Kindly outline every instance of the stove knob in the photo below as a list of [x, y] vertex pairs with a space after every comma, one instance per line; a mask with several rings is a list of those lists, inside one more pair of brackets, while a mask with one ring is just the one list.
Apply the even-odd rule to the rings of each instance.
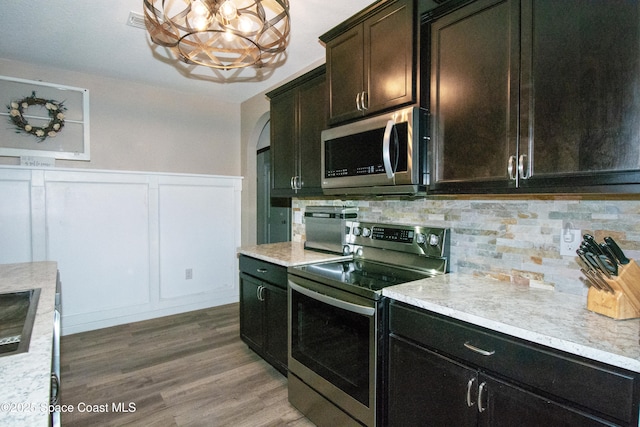
[[343, 248], [343, 255], [351, 255], [352, 249], [349, 245], [344, 245]]
[[425, 234], [422, 233], [418, 233], [416, 236], [416, 243], [419, 244], [423, 244], [426, 242], [426, 238]]
[[361, 227], [354, 227], [353, 230], [353, 235], [356, 236], [360, 236], [362, 234], [362, 230]]
[[430, 234], [429, 237], [429, 245], [432, 246], [438, 246], [440, 242], [440, 239], [438, 235], [434, 234]]
[[371, 229], [370, 229], [366, 227], [362, 230], [362, 233], [363, 237], [369, 237], [371, 234]]
[[355, 255], [358, 257], [362, 257], [363, 255], [363, 249], [360, 247], [356, 249]]

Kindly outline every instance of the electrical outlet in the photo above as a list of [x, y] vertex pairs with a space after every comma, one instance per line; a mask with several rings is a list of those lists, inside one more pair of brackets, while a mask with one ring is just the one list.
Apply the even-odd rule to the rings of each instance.
[[576, 256], [576, 251], [579, 247], [581, 243], [582, 239], [581, 235], [581, 231], [577, 229], [564, 229], [561, 231], [560, 242], [560, 256]]
[[193, 278], [193, 270], [190, 268], [189, 268], [185, 270], [185, 279], [189, 280]]

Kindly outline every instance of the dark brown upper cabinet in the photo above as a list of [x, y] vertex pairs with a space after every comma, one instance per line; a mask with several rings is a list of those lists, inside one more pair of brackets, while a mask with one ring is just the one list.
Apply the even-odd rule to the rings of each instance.
[[327, 127], [327, 93], [325, 79], [325, 66], [323, 65], [266, 94], [270, 99], [270, 127], [271, 135], [270, 148], [272, 163], [272, 185], [271, 196], [276, 197], [313, 196], [322, 195], [321, 180], [321, 131]]
[[423, 24], [423, 31], [430, 31], [431, 39], [430, 67], [431, 83], [430, 99], [432, 119], [432, 193], [491, 193], [514, 192], [548, 193], [565, 192], [640, 192], [640, 14], [637, 2], [619, 1], [594, 4], [587, 0], [477, 0]]
[[329, 124], [333, 125], [392, 108], [416, 102], [418, 38], [417, 37], [416, 2], [412, 0], [381, 0], [370, 6], [320, 37], [326, 46], [327, 77], [329, 97]]

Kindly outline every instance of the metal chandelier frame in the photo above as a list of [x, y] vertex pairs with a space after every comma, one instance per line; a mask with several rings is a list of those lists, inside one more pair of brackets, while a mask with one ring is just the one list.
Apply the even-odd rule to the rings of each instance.
[[152, 41], [158, 45], [169, 48], [178, 59], [188, 64], [196, 64], [218, 69], [234, 69], [252, 66], [260, 68], [276, 62], [288, 45], [290, 31], [289, 0], [143, 0], [145, 25]]

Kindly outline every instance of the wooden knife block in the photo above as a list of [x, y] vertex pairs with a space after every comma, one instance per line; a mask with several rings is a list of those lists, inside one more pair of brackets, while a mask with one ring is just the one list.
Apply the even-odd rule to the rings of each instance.
[[594, 312], [619, 320], [625, 319], [640, 318], [640, 268], [633, 259], [627, 264], [619, 267], [618, 276], [614, 276], [610, 279], [604, 279], [614, 291], [614, 293], [599, 290], [592, 286], [588, 289], [587, 304], [587, 309]]

